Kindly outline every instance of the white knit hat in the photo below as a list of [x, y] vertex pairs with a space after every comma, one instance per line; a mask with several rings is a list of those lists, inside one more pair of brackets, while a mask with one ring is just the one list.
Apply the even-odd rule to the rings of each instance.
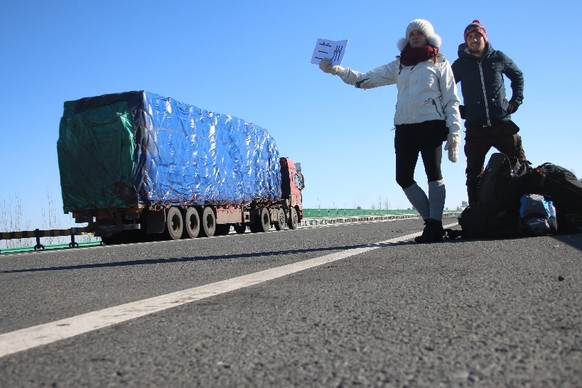
[[436, 34], [432, 25], [429, 21], [422, 19], [415, 19], [409, 23], [406, 29], [405, 38], [400, 39], [397, 44], [398, 49], [401, 51], [405, 48], [408, 43], [409, 35], [411, 31], [416, 30], [420, 31], [427, 39], [429, 45], [440, 48], [442, 41], [439, 35]]

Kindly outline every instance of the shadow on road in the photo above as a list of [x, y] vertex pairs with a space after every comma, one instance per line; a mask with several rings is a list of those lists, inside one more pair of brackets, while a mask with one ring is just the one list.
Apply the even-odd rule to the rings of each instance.
[[325, 252], [332, 253], [336, 251], [343, 251], [352, 249], [376, 247], [386, 247], [390, 246], [416, 244], [411, 241], [404, 241], [393, 243], [378, 243], [349, 245], [287, 250], [233, 254], [231, 255], [215, 255], [195, 257], [168, 258], [156, 259], [147, 259], [133, 260], [110, 263], [99, 263], [72, 265], [52, 267], [46, 267], [22, 269], [0, 271], [0, 273], [17, 273], [70, 270], [108, 268], [142, 265], [153, 265], [177, 263], [182, 263], [212, 260], [237, 259], [242, 259], [258, 257], [267, 257], [294, 254], [299, 254], [319, 252]]
[[580, 251], [582, 251], [582, 233], [578, 233], [576, 234], [570, 234], [558, 235], [552, 236], [553, 239], [557, 241], [561, 242], [575, 248]]
[[[313, 248], [285, 250], [279, 250], [263, 252], [241, 253], [229, 255], [214, 255], [195, 257], [165, 258], [157, 259], [147, 259], [133, 260], [110, 263], [98, 263], [36, 268], [9, 270], [0, 271], [0, 273], [17, 273], [70, 270], [87, 269], [93, 269], [119, 267], [142, 265], [153, 265], [191, 262], [213, 260], [236, 259], [244, 259], [258, 257], [267, 257], [294, 254], [300, 254], [320, 252], [332, 253], [338, 251], [343, 251], [352, 249], [378, 247], [379, 248], [384, 247], [404, 245], [416, 245], [412, 240], [408, 241], [347, 245]], [[578, 250], [582, 251], [582, 234], [576, 234], [556, 235], [551, 237], [555, 240], [573, 247]], [[471, 240], [462, 239], [446, 240], [442, 243], [460, 243]]]

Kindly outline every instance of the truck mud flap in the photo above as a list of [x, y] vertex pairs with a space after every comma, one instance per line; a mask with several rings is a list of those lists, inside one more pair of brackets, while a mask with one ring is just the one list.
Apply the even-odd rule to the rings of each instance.
[[164, 232], [165, 228], [165, 213], [162, 209], [161, 211], [146, 211], [146, 234], [160, 234]]

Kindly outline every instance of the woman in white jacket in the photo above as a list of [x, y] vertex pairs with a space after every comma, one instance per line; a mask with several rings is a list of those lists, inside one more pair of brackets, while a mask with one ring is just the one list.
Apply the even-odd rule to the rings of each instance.
[[[401, 54], [392, 62], [365, 73], [339, 66], [332, 66], [329, 60], [321, 60], [320, 67], [324, 72], [339, 76], [345, 83], [364, 89], [396, 84], [398, 90], [396, 111], [394, 118], [395, 129], [396, 181], [402, 188], [409, 201], [424, 219], [425, 225], [423, 233], [414, 241], [424, 243], [442, 241], [444, 234], [442, 219], [446, 193], [441, 170], [442, 144], [446, 140], [445, 148], [452, 162], [457, 162], [459, 154], [461, 118], [459, 112], [459, 100], [456, 89], [456, 85], [450, 63], [438, 52], [442, 41], [429, 21], [421, 19], [415, 19], [407, 27], [405, 37], [397, 43]], [[414, 181], [414, 170], [420, 153], [422, 158], [428, 182], [428, 194]]]

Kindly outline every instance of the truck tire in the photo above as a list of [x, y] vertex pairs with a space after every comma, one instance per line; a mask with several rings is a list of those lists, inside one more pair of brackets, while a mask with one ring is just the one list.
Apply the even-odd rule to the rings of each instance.
[[210, 237], [214, 236], [216, 229], [216, 218], [213, 209], [210, 207], [203, 207], [200, 214], [201, 225], [200, 236], [205, 237]]
[[298, 216], [297, 210], [293, 207], [291, 207], [290, 210], [290, 214], [288, 220], [288, 225], [291, 230], [297, 229], [299, 221]]
[[182, 237], [184, 224], [182, 214], [179, 208], [175, 207], [171, 207], [167, 210], [166, 219], [166, 237], [172, 240], [177, 240]]
[[287, 228], [287, 221], [285, 213], [286, 212], [282, 209], [280, 207], [277, 211], [277, 222], [275, 222], [275, 229], [279, 231]]
[[239, 234], [244, 234], [247, 228], [247, 225], [245, 224], [237, 224], [233, 226], [236, 233]]
[[262, 208], [257, 211], [256, 216], [251, 225], [251, 232], [266, 232], [270, 229], [271, 223], [270, 214], [267, 208]]
[[196, 208], [192, 207], [188, 207], [185, 212], [184, 217], [184, 227], [183, 238], [196, 238], [199, 236], [201, 227], [200, 216]]

